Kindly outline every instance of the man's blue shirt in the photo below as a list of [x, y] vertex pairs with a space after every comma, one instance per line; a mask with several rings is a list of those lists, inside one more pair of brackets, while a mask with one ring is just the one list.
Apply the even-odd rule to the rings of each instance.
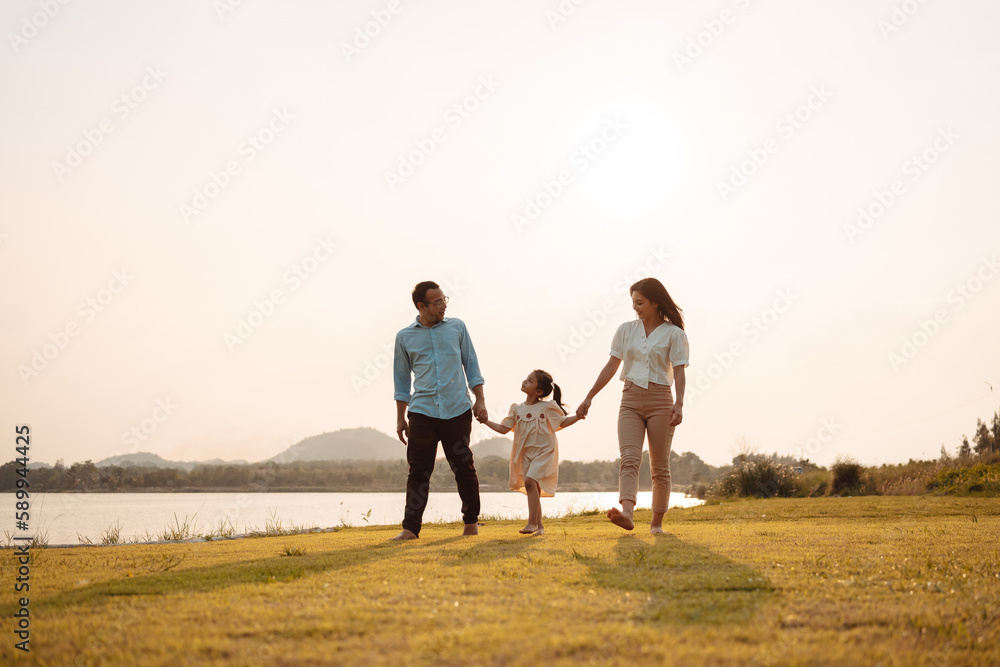
[[[435, 418], [448, 419], [461, 415], [473, 406], [465, 386], [472, 388], [484, 384], [474, 348], [464, 322], [455, 318], [446, 318], [429, 328], [422, 326], [418, 316], [415, 322], [397, 333], [395, 341], [394, 364], [394, 399], [409, 403], [409, 411]], [[411, 395], [411, 373], [413, 390]]]

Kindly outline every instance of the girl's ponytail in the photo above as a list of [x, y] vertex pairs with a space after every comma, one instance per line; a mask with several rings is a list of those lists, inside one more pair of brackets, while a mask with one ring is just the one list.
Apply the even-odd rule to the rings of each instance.
[[555, 383], [550, 373], [540, 369], [533, 370], [542, 398], [547, 397], [550, 393], [554, 393], [554, 400], [564, 415], [568, 413], [562, 403], [561, 389]]
[[555, 402], [559, 406], [562, 411], [564, 415], [568, 414], [565, 407], [562, 403], [562, 399], [561, 390], [559, 386], [553, 382], [552, 384], [553, 390], [553, 394]]

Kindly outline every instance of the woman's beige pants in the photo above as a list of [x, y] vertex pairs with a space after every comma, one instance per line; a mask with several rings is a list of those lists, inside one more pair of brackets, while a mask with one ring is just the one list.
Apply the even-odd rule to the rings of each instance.
[[618, 417], [618, 432], [621, 461], [619, 501], [636, 501], [638, 486], [638, 477], [642, 456], [643, 441], [648, 436], [653, 495], [651, 508], [655, 512], [667, 512], [671, 487], [669, 460], [674, 427], [670, 425], [673, 401], [671, 387], [667, 385], [649, 383], [648, 389], [644, 389], [626, 380]]

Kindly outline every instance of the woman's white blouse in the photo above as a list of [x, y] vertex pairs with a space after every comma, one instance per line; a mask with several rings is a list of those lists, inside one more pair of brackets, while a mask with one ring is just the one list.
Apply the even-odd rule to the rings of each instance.
[[668, 322], [661, 323], [647, 338], [642, 320], [634, 320], [623, 324], [617, 329], [612, 342], [610, 354], [623, 361], [620, 380], [629, 381], [645, 389], [650, 383], [673, 385], [673, 366], [687, 366], [689, 354], [688, 340], [684, 330]]

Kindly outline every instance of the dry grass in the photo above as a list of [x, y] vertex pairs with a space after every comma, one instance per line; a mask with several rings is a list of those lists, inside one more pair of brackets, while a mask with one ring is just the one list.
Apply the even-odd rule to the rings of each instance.
[[[551, 520], [544, 537], [522, 537], [515, 532], [523, 522], [489, 522], [477, 538], [460, 538], [458, 525], [429, 525], [414, 543], [387, 543], [398, 527], [351, 528], [339, 532], [198, 543], [45, 549], [31, 565], [32, 653], [16, 657], [26, 664], [452, 665], [577, 664], [611, 665], [680, 664], [714, 665], [783, 664], [983, 665], [1000, 663], [1000, 503], [997, 499], [936, 497], [864, 497], [736, 501], [667, 513], [667, 536], [655, 538], [641, 529], [625, 534], [598, 515]], [[13, 634], [0, 645], [0, 662], [13, 663]], [[15, 559], [4, 557], [0, 581], [13, 582]], [[15, 596], [0, 597], [0, 613], [10, 620]]]

